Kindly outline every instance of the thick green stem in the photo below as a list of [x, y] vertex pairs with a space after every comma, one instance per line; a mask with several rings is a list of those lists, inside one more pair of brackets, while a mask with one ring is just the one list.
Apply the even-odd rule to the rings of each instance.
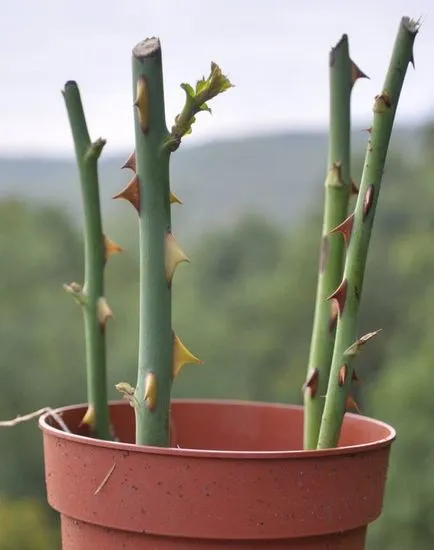
[[105, 143], [101, 138], [92, 144], [90, 140], [78, 87], [74, 81], [68, 81], [65, 86], [63, 93], [72, 133], [80, 178], [84, 213], [85, 275], [82, 304], [84, 317], [86, 350], [88, 403], [92, 410], [92, 421], [93, 435], [101, 439], [106, 439], [110, 438], [106, 374], [105, 322], [101, 322], [100, 309], [100, 300], [104, 298], [104, 239], [102, 231], [97, 162]]
[[140, 234], [140, 320], [138, 378], [133, 402], [136, 415], [136, 443], [144, 445], [165, 446], [169, 445], [169, 412], [173, 364], [171, 314], [171, 289], [166, 276], [165, 263], [165, 246], [166, 236], [171, 230], [169, 170], [170, 151], [164, 146], [168, 136], [165, 117], [161, 48], [158, 39], [149, 39], [138, 44], [133, 51], [133, 86], [136, 99], [135, 118], [136, 163], [140, 194], [139, 230]]
[[[304, 393], [304, 449], [316, 449], [324, 403], [323, 397], [326, 393], [334, 345], [336, 324], [333, 319], [327, 298], [337, 286], [342, 278], [345, 244], [341, 235], [329, 235], [330, 231], [344, 221], [347, 214], [351, 186], [350, 177], [350, 100], [352, 85], [351, 61], [349, 55], [348, 38], [345, 34], [330, 54], [329, 72], [330, 92], [329, 154], [328, 163], [328, 173], [325, 183], [325, 199], [319, 271], [311, 346], [308, 367], [308, 380]], [[309, 385], [309, 380], [313, 375], [314, 379]]]
[[359, 307], [369, 244], [390, 139], [397, 106], [408, 66], [413, 59], [413, 43], [418, 30], [418, 24], [408, 18], [402, 18], [384, 85], [382, 94], [376, 97], [374, 107], [374, 120], [368, 145], [359, 193], [354, 215], [353, 228], [347, 254], [342, 284], [334, 299], [339, 306], [340, 313], [338, 319], [334, 352], [319, 437], [318, 449], [337, 447], [353, 372], [353, 359], [366, 339], [356, 341], [356, 335]]

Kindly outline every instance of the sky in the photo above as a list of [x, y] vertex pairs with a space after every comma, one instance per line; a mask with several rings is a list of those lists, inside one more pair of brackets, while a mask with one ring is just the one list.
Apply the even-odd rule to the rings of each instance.
[[159, 36], [162, 46], [167, 121], [169, 126], [183, 105], [184, 93], [179, 86], [183, 81], [191, 83], [208, 74], [211, 60], [217, 62], [236, 86], [212, 101], [213, 115], [201, 112], [189, 140], [192, 144], [228, 136], [240, 136], [263, 132], [326, 128], [328, 121], [328, 57], [330, 49], [345, 32], [349, 35], [351, 57], [371, 79], [358, 81], [352, 95], [353, 124], [370, 124], [373, 98], [381, 89], [401, 16], [423, 19], [415, 47], [416, 71], [409, 69], [398, 109], [397, 122], [419, 123], [434, 115], [434, 2], [430, 0], [216, 0], [212, 2], [196, 0], [1, 0], [0, 37], [0, 155], [72, 155], [72, 143], [61, 91], [66, 80], [76, 80], [79, 85], [92, 139], [107, 138], [106, 155], [130, 149], [133, 141], [131, 66], [131, 51], [136, 43], [150, 36]]

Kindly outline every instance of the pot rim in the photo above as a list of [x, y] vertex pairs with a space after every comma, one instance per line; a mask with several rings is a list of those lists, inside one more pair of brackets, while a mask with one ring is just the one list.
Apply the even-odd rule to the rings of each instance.
[[[97, 439], [92, 438], [72, 433], [68, 433], [52, 426], [48, 423], [48, 419], [53, 413], [49, 411], [40, 416], [38, 423], [40, 429], [47, 434], [58, 438], [76, 442], [81, 444], [108, 448], [113, 450], [196, 458], [269, 459], [314, 459], [322, 457], [345, 455], [365, 452], [390, 446], [396, 438], [396, 432], [394, 428], [386, 423], [370, 417], [358, 414], [345, 413], [349, 416], [363, 422], [367, 422], [383, 428], [388, 433], [386, 437], [367, 443], [328, 449], [314, 450], [262, 451], [243, 451], [203, 449], [194, 449], [174, 447], [157, 447]], [[276, 407], [297, 410], [303, 409], [302, 405], [244, 400], [216, 399], [185, 399], [172, 399], [171, 403], [215, 404], [223, 406], [227, 405], [244, 406]], [[57, 408], [52, 411], [61, 416], [65, 412], [81, 408], [87, 408], [88, 403], [82, 403]], [[110, 400], [108, 406], [121, 405], [130, 406], [125, 400]]]

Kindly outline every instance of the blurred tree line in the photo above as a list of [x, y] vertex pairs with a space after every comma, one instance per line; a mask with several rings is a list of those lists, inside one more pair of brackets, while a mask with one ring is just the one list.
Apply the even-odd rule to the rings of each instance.
[[[356, 367], [363, 386], [358, 399], [364, 412], [393, 424], [399, 432], [392, 454], [387, 494], [383, 516], [371, 529], [369, 550], [404, 548], [427, 550], [434, 539], [434, 435], [431, 422], [434, 417], [434, 340], [431, 333], [434, 305], [434, 131], [427, 129], [423, 156], [410, 163], [400, 151], [393, 151], [387, 165], [365, 282], [359, 334], [382, 327], [382, 333], [364, 348]], [[179, 268], [174, 281], [174, 327], [187, 345], [206, 362], [203, 366], [186, 367], [175, 384], [175, 396], [240, 398], [300, 403], [310, 339], [317, 271], [322, 202], [322, 182], [318, 182], [318, 196], [312, 199], [312, 213], [291, 232], [257, 215], [245, 216], [234, 226], [198, 237], [196, 247], [187, 251], [193, 264]], [[5, 419], [45, 406], [58, 406], [85, 401], [84, 350], [82, 321], [79, 307], [61, 290], [64, 282], [81, 281], [83, 256], [81, 236], [64, 213], [54, 208], [33, 206], [11, 200], [0, 203], [0, 381], [1, 387], [0, 418]], [[34, 422], [0, 430], [0, 550], [55, 550], [57, 525], [45, 502], [40, 434]], [[138, 270], [135, 235], [128, 237], [119, 227], [125, 252], [109, 261], [107, 272], [107, 297], [116, 317], [109, 327], [109, 380], [112, 398], [119, 398], [112, 386], [120, 380], [135, 382], [138, 302]], [[355, 172], [360, 173], [361, 161], [357, 159]], [[116, 226], [109, 236], [117, 241]]]

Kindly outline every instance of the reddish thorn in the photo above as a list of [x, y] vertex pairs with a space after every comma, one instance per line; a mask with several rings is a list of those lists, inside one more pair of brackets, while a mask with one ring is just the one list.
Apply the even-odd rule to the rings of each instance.
[[315, 368], [311, 370], [311, 372], [308, 378], [302, 388], [302, 391], [306, 391], [308, 388], [310, 391], [310, 396], [312, 399], [315, 395], [317, 391], [319, 373], [319, 369]]
[[350, 214], [343, 222], [331, 230], [329, 231], [329, 235], [339, 233], [343, 235], [345, 242], [346, 246], [348, 246], [350, 239], [353, 227], [354, 221], [354, 213]]
[[346, 410], [353, 409], [355, 409], [359, 414], [361, 413], [360, 409], [358, 405], [354, 399], [351, 395], [348, 395], [346, 402]]
[[338, 314], [338, 308], [335, 301], [331, 301], [331, 311], [328, 326], [329, 332], [332, 333], [335, 329], [337, 324]]
[[134, 176], [134, 177], [122, 191], [117, 195], [112, 198], [117, 199], [121, 198], [128, 201], [136, 208], [137, 212], [140, 212], [140, 189], [138, 176]]
[[341, 316], [343, 312], [345, 304], [347, 291], [347, 281], [348, 280], [344, 279], [339, 286], [327, 299], [334, 301], [337, 307], [339, 316]]
[[340, 368], [339, 371], [338, 378], [338, 382], [339, 386], [343, 386], [346, 382], [347, 377], [348, 373], [348, 365], [345, 363], [343, 363]]
[[369, 79], [369, 76], [367, 75], [352, 61], [351, 64], [351, 86], [353, 86], [358, 79], [361, 78], [365, 78]]
[[133, 171], [134, 172], [136, 172], [136, 160], [135, 151], [133, 151], [130, 155], [126, 161], [121, 167], [121, 169], [129, 169]]
[[354, 369], [353, 370], [351, 380], [356, 383], [359, 383], [360, 385], [360, 380], [357, 375]]
[[374, 195], [374, 186], [371, 184], [368, 188], [366, 192], [364, 197], [363, 208], [363, 218], [364, 220], [369, 213], [371, 209], [373, 203]]

